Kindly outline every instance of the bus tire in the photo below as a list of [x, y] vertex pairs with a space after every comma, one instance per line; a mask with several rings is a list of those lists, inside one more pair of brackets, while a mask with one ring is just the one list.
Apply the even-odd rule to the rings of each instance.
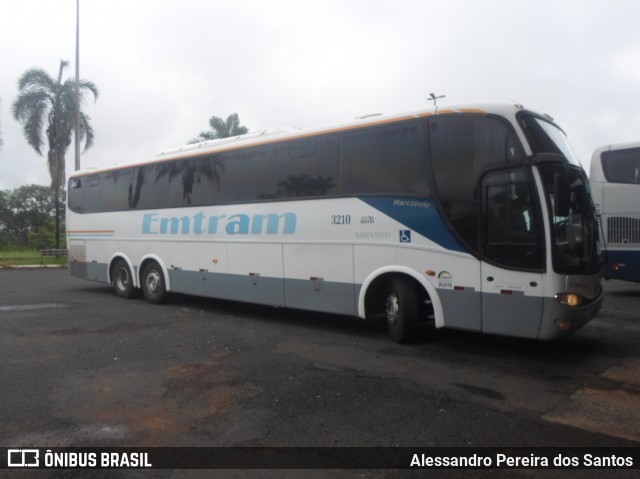
[[387, 324], [387, 329], [389, 334], [393, 340], [399, 343], [405, 343], [417, 339], [419, 331], [420, 302], [412, 281], [407, 278], [398, 277], [391, 280], [388, 289], [385, 300], [385, 313]]
[[151, 261], [144, 266], [142, 274], [141, 283], [143, 293], [146, 300], [151, 303], [156, 304], [163, 302], [166, 297], [166, 288], [164, 275], [161, 266], [155, 261]]
[[128, 299], [132, 297], [134, 293], [134, 285], [132, 273], [126, 261], [122, 259], [118, 259], [115, 263], [112, 270], [112, 286], [116, 294], [120, 297]]

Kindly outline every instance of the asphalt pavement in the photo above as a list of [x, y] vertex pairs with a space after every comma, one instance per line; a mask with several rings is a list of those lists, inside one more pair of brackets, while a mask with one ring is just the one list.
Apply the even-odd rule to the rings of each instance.
[[[613, 281], [607, 283], [605, 304], [599, 316], [578, 333], [558, 341], [540, 342], [442, 330], [419, 344], [397, 345], [387, 337], [383, 322], [175, 295], [164, 305], [150, 305], [142, 299], [119, 299], [108, 286], [72, 278], [67, 269], [35, 269], [31, 270], [0, 270], [0, 444], [7, 447], [120, 446], [168, 446], [191, 447], [236, 446], [401, 446], [424, 447], [449, 446], [640, 446], [640, 285]], [[146, 477], [424, 477], [425, 471], [364, 471], [263, 471], [243, 476], [241, 471], [161, 471]], [[638, 477], [630, 471], [544, 471], [544, 475], [523, 471], [439, 472], [428, 477]], [[122, 477], [105, 472], [96, 477]]]

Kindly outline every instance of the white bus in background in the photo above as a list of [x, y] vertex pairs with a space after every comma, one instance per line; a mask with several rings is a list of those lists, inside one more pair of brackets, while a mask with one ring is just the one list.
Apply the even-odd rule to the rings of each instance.
[[363, 317], [385, 314], [390, 335], [399, 342], [411, 341], [429, 325], [528, 338], [552, 339], [579, 329], [599, 311], [602, 299], [597, 224], [586, 175], [571, 152], [565, 134], [550, 118], [513, 104], [442, 107], [397, 115], [367, 117], [340, 125], [303, 131], [268, 131], [177, 148], [147, 161], [74, 173], [68, 182], [67, 234], [72, 275], [109, 284], [121, 297], [130, 298], [139, 287], [149, 302], [160, 302], [171, 292]]
[[607, 278], [640, 282], [640, 142], [604, 146], [596, 149], [592, 157], [590, 172], [590, 180], [594, 202], [601, 216], [602, 227], [606, 250], [606, 263], [602, 274]]

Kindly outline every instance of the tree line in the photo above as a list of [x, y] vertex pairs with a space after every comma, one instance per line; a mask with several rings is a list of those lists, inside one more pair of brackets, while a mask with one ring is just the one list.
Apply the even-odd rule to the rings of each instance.
[[[50, 187], [39, 185], [26, 185], [13, 190], [0, 190], [0, 249], [15, 248], [24, 248], [43, 249], [51, 247], [55, 242], [56, 230], [55, 226], [56, 202]], [[57, 201], [64, 208], [65, 200], [63, 192]], [[64, 218], [64, 210], [61, 214]]]
[[[12, 105], [13, 118], [22, 124], [24, 137], [29, 145], [41, 156], [46, 148], [46, 156], [51, 182], [49, 188], [36, 185], [24, 186], [12, 191], [0, 191], [0, 246], [33, 246], [42, 247], [54, 245], [60, 249], [63, 230], [66, 155], [75, 133], [76, 119], [76, 81], [74, 77], [62, 78], [69, 62], [61, 61], [57, 76], [53, 77], [40, 68], [28, 69], [18, 80], [18, 96]], [[232, 113], [226, 120], [213, 115], [209, 121], [210, 128], [188, 142], [194, 143], [244, 134], [250, 130], [241, 124], [237, 113]], [[94, 133], [89, 117], [80, 106], [79, 121], [79, 136], [85, 151], [93, 145]], [[78, 83], [78, 102], [81, 106], [86, 95], [91, 94], [96, 101], [99, 91], [93, 82], [80, 79]], [[0, 150], [3, 144], [3, 138], [0, 131]], [[45, 240], [50, 243], [41, 246]]]

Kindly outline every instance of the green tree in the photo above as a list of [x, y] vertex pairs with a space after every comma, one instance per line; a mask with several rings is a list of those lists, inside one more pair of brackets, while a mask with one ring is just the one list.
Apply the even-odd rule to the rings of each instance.
[[[57, 78], [53, 78], [43, 70], [34, 68], [27, 70], [18, 81], [19, 94], [13, 105], [13, 117], [23, 125], [24, 136], [29, 144], [41, 156], [46, 136], [48, 149], [47, 159], [51, 182], [52, 195], [56, 199], [60, 198], [65, 182], [65, 155], [71, 143], [75, 127], [75, 78], [68, 78], [63, 81], [63, 71], [69, 62], [61, 61]], [[80, 138], [85, 144], [85, 150], [93, 145], [94, 135], [89, 116], [80, 111]], [[90, 92], [97, 100], [98, 90], [92, 82], [85, 80], [79, 80], [80, 101], [86, 92]], [[56, 248], [60, 248], [60, 203], [56, 201], [55, 209], [56, 237]]]
[[213, 116], [210, 118], [209, 123], [211, 129], [200, 133], [198, 137], [192, 139], [189, 143], [198, 143], [204, 141], [230, 137], [242, 135], [248, 133], [248, 128], [240, 124], [239, 116], [236, 112], [227, 117], [226, 121], [219, 117]]
[[[32, 246], [36, 248], [52, 247], [54, 241], [53, 228], [55, 220], [55, 199], [52, 194], [52, 188], [40, 185], [27, 185], [13, 190], [0, 190], [0, 242], [9, 246]], [[64, 193], [58, 199], [58, 203], [64, 204]]]
[[10, 194], [10, 190], [0, 190], [0, 249], [2, 249], [9, 245], [9, 235], [7, 229], [7, 221], [9, 217], [8, 210], [8, 199]]

